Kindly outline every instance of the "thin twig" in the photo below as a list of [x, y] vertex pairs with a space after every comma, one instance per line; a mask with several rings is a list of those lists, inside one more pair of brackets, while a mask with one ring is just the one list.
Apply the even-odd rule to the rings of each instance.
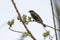
[[[60, 29], [57, 29], [49, 25], [45, 24], [47, 28], [48, 27], [51, 28], [55, 30], [60, 31]], [[29, 22], [36, 22], [33, 20], [31, 21]], [[28, 22], [30, 21], [25, 21]], [[45, 28], [44, 29], [47, 31]]]
[[35, 38], [31, 33], [24, 23], [21, 17], [20, 13], [17, 8], [16, 5], [13, 0], [11, 0], [17, 13], [19, 17], [22, 22], [22, 23], [27, 31], [30, 35], [33, 40], [37, 40]]
[[17, 31], [10, 28], [12, 27], [9, 27], [10, 30], [14, 32], [20, 33], [24, 33], [25, 32]]
[[[53, 7], [52, 0], [50, 0], [51, 4], [52, 12], [53, 17], [54, 27], [56, 29], [55, 19], [54, 16], [54, 12]], [[57, 33], [55, 29], [56, 40], [58, 40]]]
[[45, 23], [46, 27], [47, 27], [51, 28], [55, 30], [60, 31], [59, 29], [53, 28], [53, 27], [46, 24]]
[[52, 40], [53, 40], [53, 38], [49, 33], [49, 39]]

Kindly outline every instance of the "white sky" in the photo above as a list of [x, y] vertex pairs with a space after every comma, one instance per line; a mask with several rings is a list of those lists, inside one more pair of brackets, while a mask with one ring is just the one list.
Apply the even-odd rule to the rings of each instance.
[[[0, 40], [16, 40], [20, 38], [21, 34], [13, 32], [8, 29], [9, 25], [8, 27], [7, 22], [9, 20], [15, 19], [15, 22], [14, 29], [22, 31], [25, 31], [25, 29], [21, 23], [20, 24], [18, 20], [17, 22], [16, 16], [17, 18], [17, 14], [12, 4], [11, 0], [0, 0]], [[15, 0], [16, 4], [18, 8], [21, 13], [21, 15], [26, 14], [28, 16], [30, 16], [30, 13], [27, 11], [32, 10], [33, 10], [37, 12], [41, 17], [43, 19], [44, 23], [49, 25], [52, 26], [53, 26], [53, 21], [51, 9], [50, 2], [50, 0]], [[43, 38], [42, 34], [45, 32], [41, 24], [35, 23], [37, 22], [32, 22], [27, 25], [27, 26], [32, 33], [37, 39], [38, 40], [43, 40]], [[52, 33], [51, 35], [53, 36], [54, 33], [52, 29], [50, 28], [45, 28], [48, 30]], [[27, 40], [32, 40], [32, 39], [28, 37], [29, 38], [24, 39]], [[50, 40], [48, 38], [45, 40]], [[52, 39], [55, 40], [55, 37]]]

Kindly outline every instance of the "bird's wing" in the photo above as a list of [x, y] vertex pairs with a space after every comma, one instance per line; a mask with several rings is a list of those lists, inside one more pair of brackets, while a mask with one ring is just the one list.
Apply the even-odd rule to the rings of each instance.
[[36, 13], [35, 17], [35, 21], [37, 21], [41, 23], [43, 23], [43, 21], [40, 16]]

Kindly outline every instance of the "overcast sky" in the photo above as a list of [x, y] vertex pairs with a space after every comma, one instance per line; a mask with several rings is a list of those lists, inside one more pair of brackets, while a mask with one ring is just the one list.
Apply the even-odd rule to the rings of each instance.
[[[14, 19], [15, 19], [15, 25], [13, 25], [13, 29], [21, 31], [25, 31], [25, 29], [23, 25], [16, 19], [17, 15], [17, 14], [11, 1], [12, 0], [0, 0], [0, 40], [16, 40], [20, 38], [21, 34], [20, 33], [16, 33], [9, 30], [8, 27], [10, 26], [7, 25], [7, 21]], [[47, 24], [51, 26], [53, 26], [53, 20], [52, 13], [51, 9], [50, 0], [15, 0], [15, 2], [22, 16], [24, 13], [25, 15], [30, 16], [30, 13], [27, 11], [32, 10], [36, 11], [39, 15], [40, 15], [43, 20], [45, 24]], [[36, 40], [44, 40], [42, 34], [46, 31], [44, 30], [42, 25], [35, 22], [32, 22], [27, 25], [27, 26], [32, 33], [35, 37], [36, 38], [38, 39]], [[53, 29], [49, 28], [45, 28], [48, 30], [53, 34], [51, 34], [53, 37], [54, 33]], [[29, 37], [28, 37], [26, 38], [24, 39], [26, 40], [33, 40]], [[48, 38], [45, 40], [50, 40]], [[52, 39], [55, 40], [55, 37]]]

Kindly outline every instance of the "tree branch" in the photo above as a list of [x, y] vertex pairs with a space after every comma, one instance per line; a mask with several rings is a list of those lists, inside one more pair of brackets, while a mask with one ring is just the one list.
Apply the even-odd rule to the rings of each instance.
[[[52, 12], [53, 17], [54, 27], [56, 29], [55, 19], [54, 16], [54, 12], [53, 7], [52, 0], [50, 0], [51, 4]], [[56, 40], [58, 40], [57, 33], [55, 29]]]
[[46, 27], [47, 27], [51, 28], [55, 30], [60, 31], [59, 29], [53, 28], [53, 27], [46, 24], [45, 23]]
[[30, 35], [33, 40], [37, 40], [35, 38], [31, 33], [24, 23], [18, 10], [16, 6], [16, 5], [13, 0], [11, 0], [17, 13], [19, 17], [22, 22], [22, 23], [27, 31]]

